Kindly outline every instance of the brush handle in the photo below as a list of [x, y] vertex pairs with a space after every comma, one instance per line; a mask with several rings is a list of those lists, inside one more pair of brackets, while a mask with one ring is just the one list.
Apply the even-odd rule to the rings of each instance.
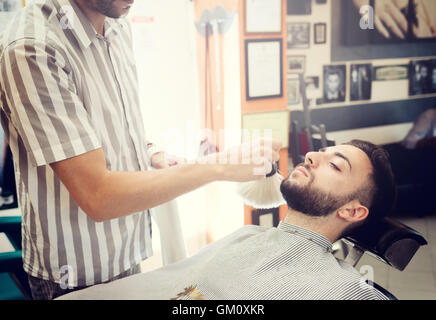
[[266, 178], [268, 178], [272, 176], [278, 171], [278, 167], [276, 162], [275, 162], [273, 163], [272, 164], [272, 168], [271, 172], [266, 175]]

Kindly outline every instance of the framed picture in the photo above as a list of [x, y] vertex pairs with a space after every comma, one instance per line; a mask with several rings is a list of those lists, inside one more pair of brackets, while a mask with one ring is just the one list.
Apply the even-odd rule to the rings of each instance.
[[320, 94], [319, 87], [319, 77], [317, 76], [308, 76], [310, 77], [305, 77], [306, 97], [310, 100], [318, 98]]
[[287, 58], [287, 66], [288, 64], [287, 72], [288, 74], [297, 73], [304, 73], [305, 71], [306, 57], [304, 56], [298, 56], [288, 55]]
[[346, 65], [328, 65], [323, 67], [324, 90], [323, 91], [323, 103], [341, 102], [345, 101], [346, 83]]
[[243, 142], [250, 142], [244, 139], [249, 139], [255, 136], [277, 139], [282, 142], [282, 148], [287, 148], [289, 144], [289, 111], [285, 110], [281, 110], [279, 111], [260, 112], [252, 113], [247, 113], [242, 116], [242, 127], [248, 134], [243, 136]]
[[270, 228], [278, 226], [280, 217], [279, 216], [279, 208], [275, 208], [271, 209], [256, 209], [252, 210], [252, 224], [254, 225], [258, 225], [264, 227]]
[[414, 60], [410, 62], [409, 83], [409, 96], [432, 93], [436, 93], [436, 59], [432, 59], [430, 60]]
[[350, 70], [350, 101], [365, 100], [370, 100], [371, 98], [372, 77], [371, 74], [372, 68], [372, 64], [352, 64]]
[[311, 9], [312, 1], [313, 0], [287, 0], [287, 15], [310, 15], [312, 11]]
[[245, 33], [282, 33], [282, 0], [245, 0]]
[[385, 81], [402, 80], [409, 79], [409, 65], [389, 65], [385, 66], [374, 66], [373, 69], [373, 81]]
[[326, 23], [317, 23], [315, 24], [314, 25], [314, 40], [315, 44], [325, 44], [326, 42]]
[[288, 84], [287, 88], [288, 98], [288, 105], [295, 105], [300, 103], [300, 90], [299, 79], [294, 77], [288, 77], [287, 84]]
[[296, 23], [292, 22], [287, 24], [287, 49], [291, 49], [310, 48], [310, 23]]
[[280, 97], [283, 97], [283, 82], [282, 73], [283, 75], [282, 43], [282, 39], [251, 39], [245, 40], [246, 70], [246, 100]]

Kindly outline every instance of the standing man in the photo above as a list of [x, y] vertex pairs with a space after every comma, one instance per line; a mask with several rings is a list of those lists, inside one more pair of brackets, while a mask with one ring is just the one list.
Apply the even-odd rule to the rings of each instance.
[[[23, 213], [22, 225], [24, 270], [28, 273], [33, 297], [37, 299], [51, 299], [70, 291], [123, 277], [138, 272], [140, 262], [152, 255], [150, 209], [215, 180], [246, 181], [261, 178], [252, 171], [257, 166], [253, 161], [248, 164], [176, 164], [145, 139], [137, 91], [136, 69], [132, 51], [130, 26], [123, 17], [127, 14], [134, 1], [120, 0], [39, 0], [30, 4], [18, 14], [5, 30], [0, 41], [0, 88], [1, 120], [15, 158], [20, 205]], [[277, 161], [280, 144], [273, 142], [273, 146], [268, 148], [260, 144], [262, 160]], [[161, 170], [149, 171], [150, 166]]]

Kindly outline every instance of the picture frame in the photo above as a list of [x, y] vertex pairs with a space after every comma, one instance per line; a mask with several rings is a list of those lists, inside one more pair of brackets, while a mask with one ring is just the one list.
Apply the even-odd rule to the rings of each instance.
[[273, 111], [248, 113], [242, 115], [241, 124], [241, 128], [249, 134], [243, 137], [243, 143], [250, 141], [248, 140], [244, 140], [246, 138], [250, 139], [252, 137], [257, 136], [269, 139], [271, 138], [279, 140], [282, 142], [282, 148], [287, 148], [289, 144], [289, 112], [286, 110], [277, 110]]
[[310, 24], [309, 22], [287, 22], [287, 49], [305, 49], [310, 48], [311, 33]]
[[314, 24], [314, 43], [317, 44], [325, 44], [327, 41], [326, 36], [327, 38], [327, 27], [326, 23], [318, 23]]
[[267, 39], [245, 39], [246, 85], [246, 99], [248, 100], [274, 98], [283, 97], [283, 65], [282, 42], [282, 38], [271, 38]]
[[301, 95], [300, 90], [300, 82], [298, 78], [296, 77], [288, 77], [287, 80], [287, 88], [288, 106], [296, 105], [300, 103], [300, 99]]
[[288, 55], [287, 58], [287, 72], [288, 74], [299, 73], [305, 73], [306, 57], [307, 56], [299, 55]]
[[277, 227], [280, 221], [279, 210], [278, 206], [277, 208], [267, 209], [253, 209], [251, 213], [252, 223], [254, 225], [258, 225], [264, 227], [270, 228], [273, 227]]
[[340, 65], [325, 65], [323, 68], [323, 103], [344, 102], [346, 97], [346, 64]]
[[372, 82], [372, 64], [352, 64], [350, 67], [350, 76], [349, 74], [350, 82], [350, 101], [371, 100]]
[[427, 94], [436, 93], [436, 59], [420, 59], [410, 61], [409, 70], [409, 95], [411, 96]]
[[287, 15], [291, 16], [292, 15], [310, 15], [312, 12], [312, 0], [287, 0]]
[[261, 33], [274, 34], [278, 34], [282, 32], [282, 0], [244, 0], [245, 12], [245, 34], [257, 34]]
[[409, 78], [409, 65], [405, 64], [406, 65], [394, 65], [374, 66], [373, 69], [373, 81], [389, 81], [404, 80], [408, 80]]

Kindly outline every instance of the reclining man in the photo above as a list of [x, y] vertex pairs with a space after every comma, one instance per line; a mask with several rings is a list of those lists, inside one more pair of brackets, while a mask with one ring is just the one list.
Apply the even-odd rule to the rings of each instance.
[[63, 296], [66, 299], [290, 299], [388, 299], [383, 294], [365, 282], [359, 273], [350, 265], [332, 255], [332, 243], [353, 230], [367, 223], [376, 223], [393, 205], [396, 193], [389, 157], [386, 151], [368, 142], [354, 140], [346, 144], [326, 148], [306, 155], [305, 162], [297, 166], [281, 184], [281, 191], [289, 206], [288, 214], [276, 229], [257, 226], [245, 226], [232, 234], [204, 248], [192, 257], [148, 273], [136, 275], [104, 285], [99, 285]]

